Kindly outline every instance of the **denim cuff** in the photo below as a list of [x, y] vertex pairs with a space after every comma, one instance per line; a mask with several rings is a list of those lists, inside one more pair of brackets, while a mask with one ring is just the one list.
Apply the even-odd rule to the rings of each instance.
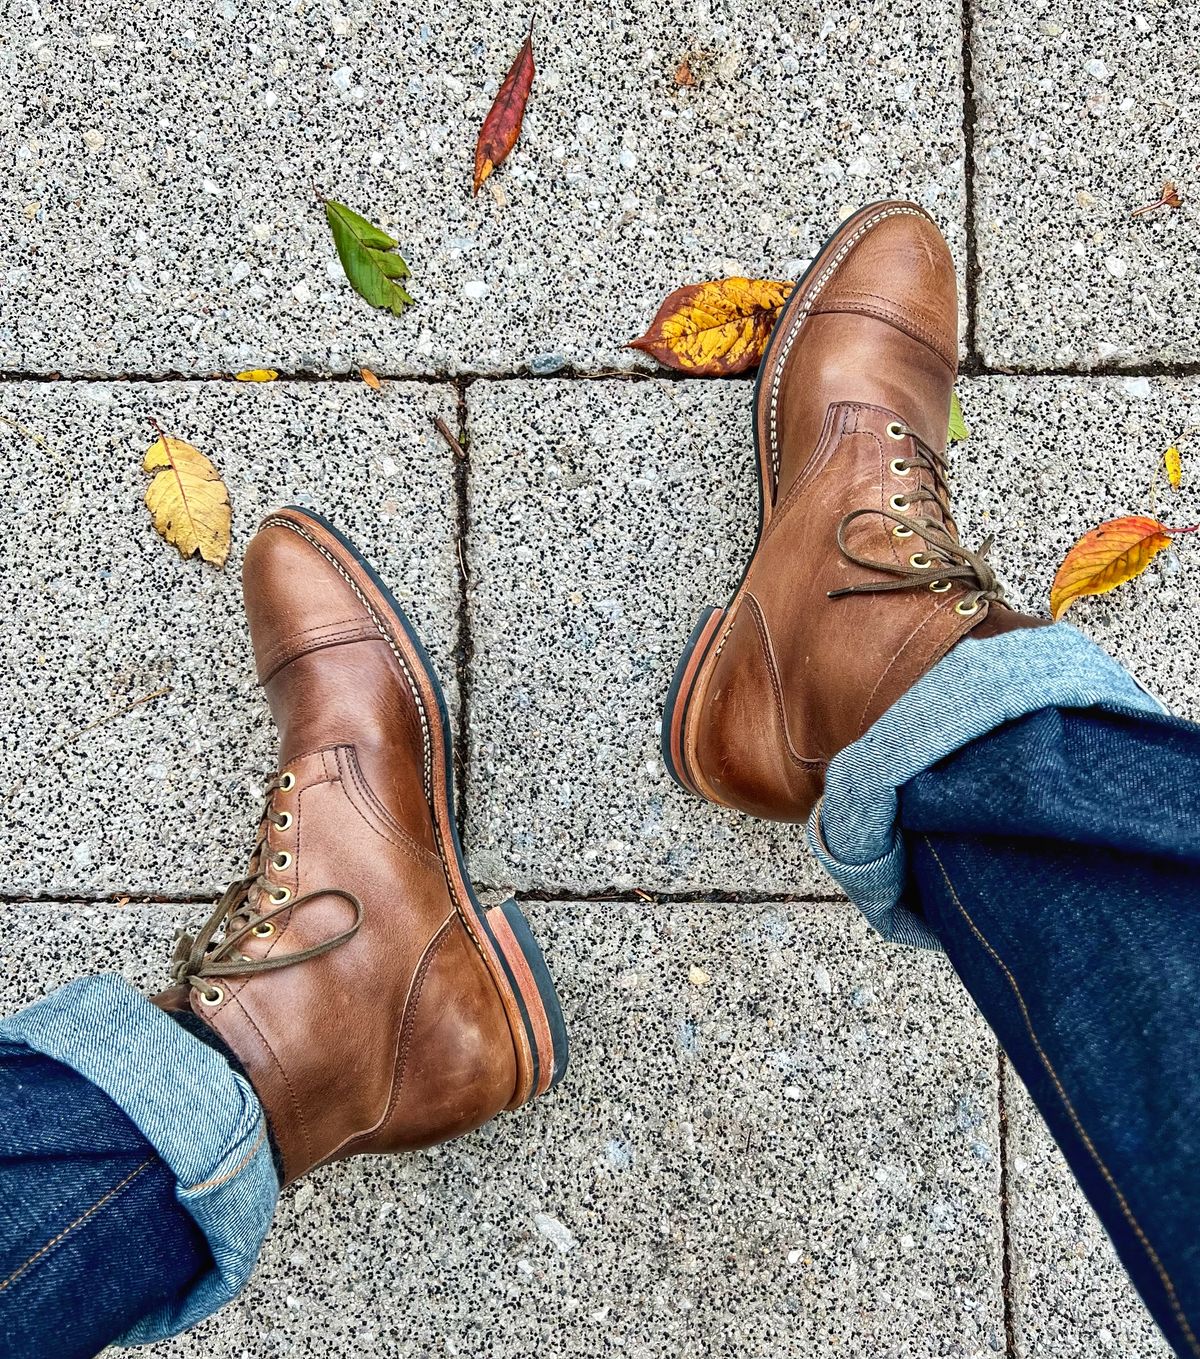
[[886, 711], [861, 738], [839, 753], [828, 766], [824, 795], [810, 815], [806, 836], [822, 864], [884, 939], [917, 947], [941, 949], [939, 938], [905, 899], [907, 872], [903, 839], [897, 822], [899, 789], [904, 783], [961, 748], [1006, 723], [1043, 708], [1102, 708], [1120, 712], [1164, 713], [1166, 709], [1119, 664], [1069, 624], [1018, 630], [983, 639], [965, 638]]
[[220, 1055], [203, 1044], [115, 973], [75, 980], [0, 1023], [0, 1049], [31, 1049], [66, 1065], [99, 1087], [126, 1113], [175, 1176], [177, 1197], [206, 1236], [215, 1264], [181, 1303], [148, 1314], [116, 1342], [129, 1347], [168, 1338], [204, 1319], [238, 1294], [247, 1282], [272, 1218], [279, 1191], [262, 1107], [252, 1088]]

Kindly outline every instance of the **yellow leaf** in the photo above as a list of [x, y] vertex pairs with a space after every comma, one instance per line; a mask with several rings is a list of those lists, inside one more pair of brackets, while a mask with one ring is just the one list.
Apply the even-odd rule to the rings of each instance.
[[1173, 489], [1179, 489], [1182, 481], [1182, 462], [1180, 448], [1173, 444], [1164, 452], [1164, 463], [1168, 482]]
[[278, 371], [269, 369], [253, 369], [241, 372], [236, 375], [236, 380], [244, 382], [261, 383], [275, 381], [279, 376]]
[[360, 376], [362, 380], [368, 387], [377, 392], [382, 391], [382, 381], [369, 369], [364, 367], [360, 369]]
[[663, 302], [646, 333], [628, 346], [644, 351], [667, 366], [701, 376], [725, 376], [754, 368], [760, 361], [775, 322], [793, 287], [792, 283], [734, 278], [680, 287]]
[[1051, 587], [1050, 606], [1052, 616], [1056, 621], [1075, 599], [1086, 595], [1096, 595], [1107, 592], [1139, 575], [1156, 554], [1171, 543], [1171, 531], [1156, 519], [1144, 516], [1128, 516], [1106, 522], [1088, 532], [1074, 544], [1060, 566]]
[[145, 503], [151, 512], [156, 530], [186, 558], [198, 551], [203, 559], [221, 567], [227, 559], [231, 543], [231, 508], [227, 489], [213, 463], [194, 446], [160, 432], [160, 436], [145, 454], [143, 470], [156, 473], [145, 493]]

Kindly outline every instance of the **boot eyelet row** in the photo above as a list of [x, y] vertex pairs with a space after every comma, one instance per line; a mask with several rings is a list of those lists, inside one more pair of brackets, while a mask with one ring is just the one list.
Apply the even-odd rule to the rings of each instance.
[[897, 422], [892, 421], [886, 426], [886, 433], [888, 437], [894, 440], [899, 441], [907, 437], [907, 432], [904, 426]]

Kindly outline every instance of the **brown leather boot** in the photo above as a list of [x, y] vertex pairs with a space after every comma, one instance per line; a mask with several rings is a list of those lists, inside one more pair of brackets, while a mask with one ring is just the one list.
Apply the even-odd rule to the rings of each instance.
[[337, 530], [314, 513], [290, 507], [267, 517], [248, 549], [242, 578], [257, 667], [281, 737], [280, 771], [270, 782], [246, 878], [232, 884], [199, 934], [180, 938], [172, 974], [177, 985], [155, 999], [165, 1010], [191, 1008], [238, 1056], [263, 1103], [290, 1183], [315, 1165], [356, 1154], [412, 1150], [461, 1134], [549, 1089], [561, 1078], [568, 1058], [564, 1023], [545, 961], [514, 901], [485, 911], [466, 877], [453, 816], [450, 731], [442, 693], [420, 640], [375, 571]]
[[954, 266], [947, 246], [928, 214], [911, 202], [869, 205], [841, 224], [797, 285], [772, 334], [756, 385], [754, 418], [760, 489], [760, 529], [755, 552], [729, 605], [704, 611], [677, 669], [664, 713], [662, 741], [666, 765], [681, 786], [707, 799], [774, 820], [803, 821], [821, 793], [827, 764], [966, 634], [983, 635], [1041, 622], [1010, 611], [985, 555], [962, 547], [950, 512], [945, 455], [950, 400], [957, 369], [957, 307]]

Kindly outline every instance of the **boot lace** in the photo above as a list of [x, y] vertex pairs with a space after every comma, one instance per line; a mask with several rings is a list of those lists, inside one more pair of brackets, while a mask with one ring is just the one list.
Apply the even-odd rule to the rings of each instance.
[[[946, 453], [929, 446], [911, 427], [895, 422], [887, 430], [892, 439], [912, 438], [914, 452], [891, 462], [892, 472], [902, 476], [916, 470], [919, 478], [910, 494], [893, 496], [886, 508], [859, 508], [843, 516], [837, 528], [837, 544], [845, 557], [865, 569], [884, 573], [884, 579], [867, 581], [829, 592], [829, 598], [921, 588], [942, 594], [960, 582], [968, 591], [954, 608], [966, 617], [978, 611], [984, 602], [1003, 602], [1005, 592], [987, 558], [995, 538], [989, 534], [976, 552], [961, 545], [950, 509]], [[893, 525], [892, 532], [898, 538], [922, 537], [929, 551], [910, 554], [907, 565], [865, 557], [848, 547], [845, 533], [858, 518], [877, 515]], [[933, 515], [917, 512], [924, 507], [932, 507]]]
[[[274, 884], [268, 876], [268, 866], [284, 867], [292, 860], [283, 854], [267, 859], [266, 844], [271, 824], [285, 830], [291, 823], [291, 813], [277, 813], [272, 805], [275, 792], [293, 787], [295, 778], [285, 773], [270, 779], [265, 787], [258, 834], [251, 854], [248, 875], [229, 884], [209, 917], [194, 935], [179, 929], [169, 976], [174, 982], [198, 989], [203, 1000], [212, 1006], [224, 999], [224, 991], [212, 984], [212, 978], [246, 977], [284, 968], [322, 955], [350, 939], [361, 926], [364, 906], [354, 893], [340, 888], [319, 889], [293, 898], [287, 888]], [[355, 920], [345, 931], [314, 946], [275, 957], [249, 958], [238, 947], [247, 936], [268, 937], [276, 932], [275, 919], [284, 912], [295, 910], [320, 897], [340, 896], [354, 908]]]

